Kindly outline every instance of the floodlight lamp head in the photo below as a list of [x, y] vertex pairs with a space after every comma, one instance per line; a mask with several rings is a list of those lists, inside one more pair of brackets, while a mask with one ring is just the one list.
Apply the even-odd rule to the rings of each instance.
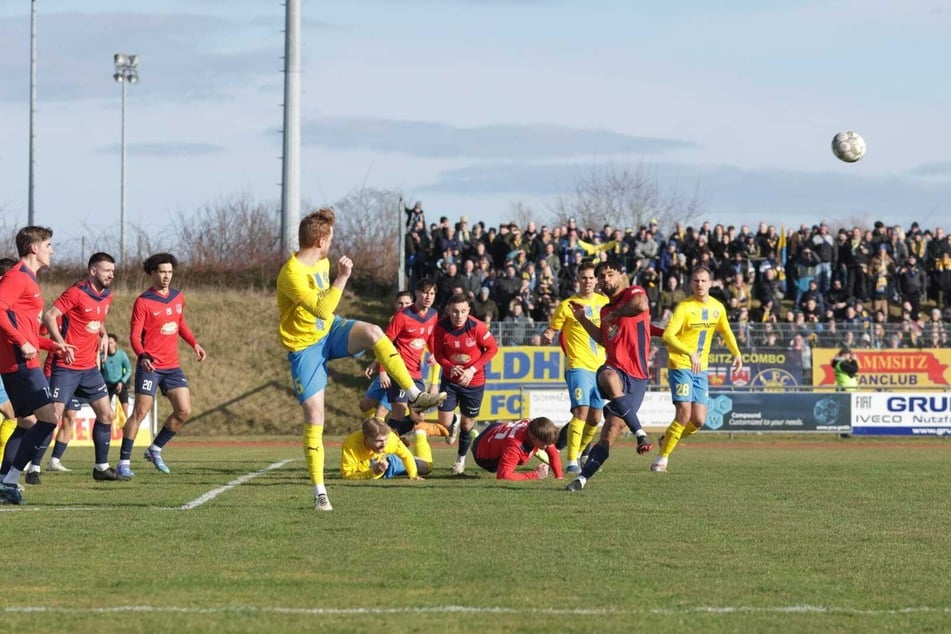
[[118, 83], [123, 83], [124, 79], [124, 76], [120, 73], [116, 72], [113, 76], [114, 80]]
[[128, 76], [128, 80], [130, 84], [134, 84], [137, 83], [138, 79], [138, 75], [135, 73], [130, 73]]
[[139, 56], [136, 54], [132, 54], [128, 56], [128, 62], [129, 66], [134, 67], [138, 66]]
[[123, 53], [118, 53], [114, 55], [114, 63], [118, 66], [127, 64], [127, 56]]

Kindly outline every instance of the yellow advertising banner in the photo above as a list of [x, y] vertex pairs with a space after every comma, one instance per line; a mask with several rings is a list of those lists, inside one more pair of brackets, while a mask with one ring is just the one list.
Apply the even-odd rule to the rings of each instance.
[[[891, 349], [887, 350], [851, 349], [856, 355], [859, 367], [858, 380], [859, 390], [916, 390], [922, 388], [951, 388], [951, 349]], [[813, 384], [816, 388], [827, 387], [835, 389], [835, 381], [832, 361], [839, 349], [821, 348], [813, 348], [812, 367]]]
[[[95, 422], [95, 414], [90, 406], [84, 404], [76, 414], [76, 419], [72, 439], [69, 443], [71, 447], [93, 447], [92, 428]], [[141, 423], [133, 446], [147, 446], [152, 443], [151, 426], [151, 412]], [[122, 413], [118, 413], [117, 418], [112, 427], [111, 440], [112, 447], [118, 447], [122, 437], [122, 427], [120, 423], [124, 423], [126, 418]], [[132, 402], [130, 398], [130, 412]]]

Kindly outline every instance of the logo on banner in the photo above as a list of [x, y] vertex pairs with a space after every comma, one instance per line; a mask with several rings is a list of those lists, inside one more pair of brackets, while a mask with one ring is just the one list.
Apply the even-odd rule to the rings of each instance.
[[728, 373], [728, 368], [723, 366], [708, 368], [708, 381], [711, 387], [717, 387], [726, 384]]
[[784, 370], [776, 368], [769, 368], [760, 372], [751, 380], [750, 384], [754, 386], [761, 386], [768, 390], [782, 390], [787, 387], [799, 385], [796, 379], [788, 372]]
[[731, 372], [731, 384], [738, 386], [747, 386], [750, 382], [751, 376], [751, 372], [748, 366], [745, 366], [739, 370]]

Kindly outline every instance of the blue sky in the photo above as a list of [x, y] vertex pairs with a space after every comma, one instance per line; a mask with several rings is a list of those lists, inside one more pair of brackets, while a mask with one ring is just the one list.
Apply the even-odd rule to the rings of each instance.
[[[939, 226], [951, 200], [950, 83], [944, 80], [946, 60], [951, 59], [951, 6], [942, 0], [734, 1], [409, 0], [326, 2], [303, 0], [302, 193], [311, 203], [331, 203], [362, 185], [403, 191], [410, 200], [422, 200], [429, 217], [469, 215], [496, 224], [513, 216], [513, 204], [523, 202], [545, 219], [547, 207], [581, 175], [605, 165], [645, 166], [665, 190], [696, 191], [709, 220], [731, 223], [904, 220]], [[36, 166], [37, 222], [54, 226], [60, 247], [74, 248], [82, 235], [100, 235], [119, 222], [119, 86], [111, 80], [113, 53], [139, 53], [141, 81], [129, 89], [127, 119], [127, 219], [133, 225], [159, 233], [178, 214], [245, 193], [260, 201], [279, 201], [284, 7], [272, 0], [165, 0], [161, 2], [38, 0], [38, 62]], [[9, 226], [25, 223], [27, 203], [29, 1], [3, 0], [0, 7], [0, 215]], [[867, 157], [853, 166], [835, 160], [828, 146], [835, 131], [858, 130], [869, 144]]]

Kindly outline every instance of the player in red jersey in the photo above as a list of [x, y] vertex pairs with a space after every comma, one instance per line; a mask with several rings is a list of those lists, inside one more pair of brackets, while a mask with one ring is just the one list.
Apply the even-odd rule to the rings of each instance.
[[[88, 277], [65, 290], [43, 316], [43, 323], [52, 340], [61, 344], [70, 344], [75, 347], [62, 356], [50, 354], [47, 359], [49, 382], [58, 417], [64, 418], [64, 412], [75, 397], [86, 400], [92, 408], [96, 417], [92, 432], [95, 454], [95, 464], [92, 474], [93, 479], [99, 481], [113, 481], [121, 479], [110, 466], [108, 461], [113, 413], [106, 384], [99, 367], [100, 356], [106, 349], [106, 333], [104, 323], [113, 299], [110, 289], [114, 277], [116, 260], [108, 253], [97, 252], [88, 259]], [[50, 438], [34, 452], [32, 469], [37, 474]], [[63, 419], [64, 432], [69, 421]]]
[[[465, 295], [456, 294], [449, 299], [446, 306], [447, 315], [437, 323], [433, 337], [433, 351], [436, 361], [442, 368], [441, 392], [447, 392], [447, 398], [439, 407], [439, 423], [450, 428], [452, 432], [448, 440], [451, 445], [458, 435], [459, 443], [456, 460], [452, 467], [453, 474], [458, 475], [464, 473], [466, 456], [471, 442], [470, 432], [480, 414], [485, 384], [485, 367], [498, 352], [498, 345], [485, 324], [469, 315], [470, 307], [469, 301]], [[458, 403], [460, 411], [460, 419], [457, 425], [452, 424], [453, 413]]]
[[46, 227], [26, 226], [17, 233], [16, 242], [20, 261], [0, 278], [0, 374], [15, 411], [22, 416], [33, 414], [37, 421], [28, 429], [19, 426], [7, 443], [20, 442], [9, 470], [0, 483], [0, 498], [11, 504], [24, 504], [18, 485], [19, 477], [32, 457], [34, 447], [40, 444], [55, 429], [58, 418], [47, 380], [40, 366], [39, 349], [54, 350], [62, 354], [68, 353], [72, 346], [39, 337], [39, 325], [44, 303], [36, 277], [36, 272], [50, 264], [53, 253], [51, 242], [52, 230]]
[[185, 321], [184, 312], [185, 301], [183, 293], [170, 286], [177, 260], [170, 252], [151, 255], [143, 264], [143, 270], [152, 277], [152, 286], [138, 297], [133, 305], [130, 327], [132, 348], [137, 357], [134, 408], [124, 427], [117, 473], [122, 477], [132, 477], [131, 462], [134, 441], [141, 422], [152, 408], [157, 388], [169, 399], [172, 409], [162, 428], [145, 453], [145, 458], [164, 474], [171, 472], [162, 459], [162, 449], [179, 431], [191, 413], [190, 393], [187, 380], [180, 366], [178, 348], [178, 337], [182, 338], [193, 350], [199, 363], [206, 358], [206, 354]]
[[[419, 281], [415, 290], [415, 300], [413, 304], [395, 313], [385, 330], [385, 335], [393, 342], [417, 388], [425, 392], [422, 372], [422, 363], [424, 352], [433, 350], [433, 334], [439, 313], [432, 307], [436, 294], [436, 284], [429, 279]], [[391, 379], [384, 368], [380, 365], [379, 372], [379, 386], [386, 390], [386, 397], [392, 407], [387, 421], [395, 430], [399, 436], [411, 432], [415, 424], [409, 416], [408, 393]]]
[[531, 420], [525, 419], [513, 422], [495, 423], [486, 428], [473, 442], [472, 453], [476, 463], [482, 468], [495, 473], [498, 480], [521, 480], [544, 479], [549, 475], [549, 464], [541, 463], [531, 472], [517, 472], [516, 467], [526, 463], [540, 450], [545, 450], [556, 479], [561, 479], [563, 475], [559, 454], [554, 445], [558, 438], [559, 430], [549, 418], [541, 417]]
[[580, 475], [565, 488], [569, 491], [579, 491], [609, 457], [610, 448], [625, 425], [637, 436], [637, 453], [646, 454], [654, 447], [641, 426], [637, 414], [647, 389], [649, 374], [650, 334], [661, 334], [663, 330], [650, 325], [649, 300], [644, 287], [630, 285], [627, 275], [617, 262], [609, 260], [598, 264], [595, 272], [602, 292], [611, 299], [609, 303], [601, 308], [600, 326], [595, 325], [585, 314], [585, 306], [576, 303], [572, 305], [573, 314], [595, 341], [604, 346], [607, 356], [605, 364], [597, 372], [597, 383], [602, 396], [609, 401], [604, 410], [605, 420], [599, 442], [592, 448]]

